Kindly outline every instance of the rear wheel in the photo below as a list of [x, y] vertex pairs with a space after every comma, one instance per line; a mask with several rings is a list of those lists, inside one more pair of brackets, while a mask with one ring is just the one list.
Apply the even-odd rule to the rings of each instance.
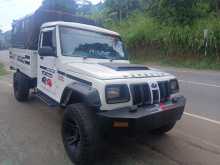
[[155, 129], [149, 132], [153, 133], [151, 134], [162, 135], [172, 130], [174, 127], [176, 123], [175, 121], [174, 123], [170, 123], [163, 126], [157, 129]]
[[19, 72], [15, 72], [17, 73], [14, 73], [13, 79], [14, 95], [16, 99], [20, 102], [24, 102], [28, 100], [29, 94], [29, 89], [30, 91], [29, 85], [29, 81], [27, 77], [21, 73]]
[[73, 163], [82, 165], [92, 164], [96, 155], [98, 147], [98, 142], [99, 137], [98, 134], [98, 130], [95, 117], [95, 113], [87, 107], [82, 104], [74, 104], [68, 106], [64, 113], [64, 116], [62, 126], [62, 136], [64, 145], [67, 153]]

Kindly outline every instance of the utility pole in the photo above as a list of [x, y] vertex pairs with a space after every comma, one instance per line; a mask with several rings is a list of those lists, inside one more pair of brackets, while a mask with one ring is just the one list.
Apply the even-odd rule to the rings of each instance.
[[208, 42], [208, 29], [204, 29], [204, 40], [205, 52], [205, 56], [207, 56]]

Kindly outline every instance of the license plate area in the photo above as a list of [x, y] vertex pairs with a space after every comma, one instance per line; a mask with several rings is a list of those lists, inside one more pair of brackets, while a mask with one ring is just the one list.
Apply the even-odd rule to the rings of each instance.
[[127, 121], [113, 121], [112, 126], [114, 128], [129, 128], [129, 122]]
[[175, 103], [174, 105], [173, 102], [170, 100], [168, 100], [165, 102], [160, 103], [160, 109], [163, 110], [163, 111], [172, 109], [176, 107]]

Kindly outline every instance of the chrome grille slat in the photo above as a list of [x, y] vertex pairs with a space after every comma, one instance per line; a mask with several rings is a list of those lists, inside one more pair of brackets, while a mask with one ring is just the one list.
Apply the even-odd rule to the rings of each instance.
[[159, 87], [160, 91], [160, 100], [163, 102], [167, 100], [169, 98], [170, 94], [169, 85], [169, 81], [160, 81], [162, 82], [158, 82]]
[[150, 88], [148, 84], [139, 84], [137, 85], [131, 85], [131, 91], [133, 100], [133, 104], [136, 105], [147, 105], [151, 103], [151, 95]]
[[145, 105], [158, 104], [158, 103], [166, 101], [169, 97], [170, 96], [169, 87], [169, 81], [160, 81], [162, 82], [158, 82], [158, 89], [151, 89], [148, 83], [142, 84], [135, 84], [130, 86], [132, 96], [133, 100], [133, 104], [136, 105], [140, 106]]
[[159, 91], [158, 90], [154, 90], [152, 91], [153, 97], [153, 104], [157, 104], [161, 101], [158, 100], [160, 99], [159, 96]]

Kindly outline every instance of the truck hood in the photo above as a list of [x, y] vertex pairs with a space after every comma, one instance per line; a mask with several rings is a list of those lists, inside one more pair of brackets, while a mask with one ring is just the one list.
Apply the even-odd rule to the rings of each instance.
[[117, 79], [134, 78], [138, 78], [157, 77], [161, 77], [170, 76], [170, 74], [162, 72], [158, 70], [151, 69], [143, 65], [138, 65], [123, 63], [66, 63], [65, 65], [68, 72], [78, 73], [84, 75], [91, 77], [92, 77], [103, 80]]

